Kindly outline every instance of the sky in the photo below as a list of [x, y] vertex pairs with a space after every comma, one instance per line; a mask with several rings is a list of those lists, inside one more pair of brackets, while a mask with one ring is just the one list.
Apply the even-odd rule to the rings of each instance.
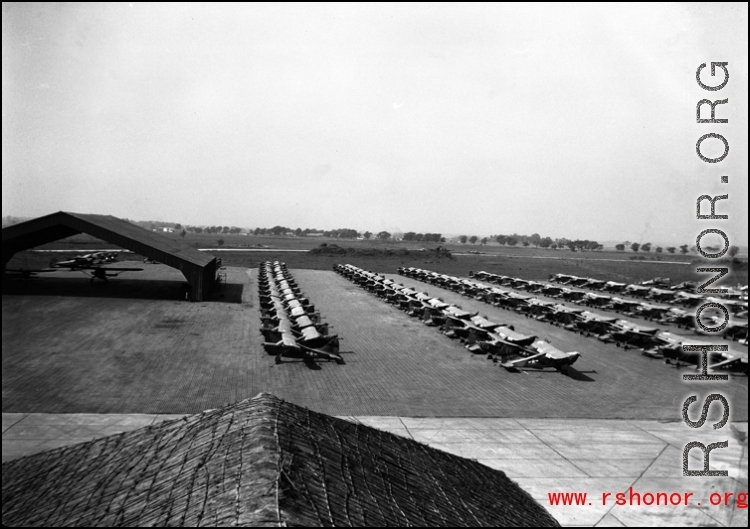
[[[732, 244], [747, 246], [748, 4], [255, 4], [48, 4], [4, 3], [2, 19], [2, 215], [33, 217], [61, 210], [185, 224], [401, 231], [483, 235], [512, 233], [598, 240], [624, 240], [676, 245], [693, 243], [702, 229], [724, 229]], [[731, 149], [719, 163], [705, 163], [696, 155], [696, 141], [708, 132], [724, 135]], [[696, 124], [696, 104], [703, 98], [729, 100], [715, 111], [729, 123]], [[728, 194], [730, 199], [717, 202], [716, 214], [729, 214], [729, 220], [696, 220], [696, 198]], [[730, 81], [719, 91], [705, 91], [696, 82], [697, 67], [703, 62], [702, 83], [718, 85], [724, 72], [711, 76], [710, 62], [728, 62]], [[725, 149], [718, 138], [702, 143], [703, 155], [717, 158]], [[703, 244], [719, 243], [713, 234]]]

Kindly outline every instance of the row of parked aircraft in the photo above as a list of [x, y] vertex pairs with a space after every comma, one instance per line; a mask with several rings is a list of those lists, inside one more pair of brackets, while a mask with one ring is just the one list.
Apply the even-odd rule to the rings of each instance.
[[512, 325], [492, 322], [476, 313], [462, 310], [460, 306], [447, 303], [440, 299], [404, 286], [375, 273], [367, 271], [350, 264], [336, 264], [334, 270], [351, 281], [404, 311], [410, 316], [418, 318], [427, 325], [437, 327], [448, 337], [461, 340], [467, 349], [474, 353], [484, 354], [510, 371], [517, 371], [521, 368], [554, 368], [564, 373], [581, 355], [577, 352], [563, 352], [543, 340], [516, 332]]
[[[557, 284], [526, 280], [482, 271], [477, 273], [470, 272], [470, 277], [502, 286], [507, 286], [533, 294], [539, 294], [581, 305], [615, 311], [627, 316], [643, 317], [648, 320], [694, 330], [697, 334], [705, 334], [697, 323], [695, 317], [695, 310], [690, 311], [673, 306], [681, 302], [691, 307], [695, 298], [699, 299], [701, 303], [708, 302], [720, 303], [728, 309], [731, 318], [723, 334], [725, 338], [735, 340], [747, 345], [747, 301], [716, 298], [684, 293], [679, 291], [668, 291], [675, 297], [671, 298], [671, 305], [662, 304], [592, 293], [559, 286], [561, 276], [567, 279], [572, 278], [578, 280], [576, 286], [583, 286], [579, 281], [586, 279], [557, 274]], [[624, 286], [625, 293], [650, 291], [649, 299], [663, 301], [667, 299], [659, 296], [665, 291], [648, 286], [618, 284]], [[703, 317], [708, 325], [720, 325], [723, 321], [723, 316]]]
[[[697, 365], [700, 360], [700, 353], [687, 353], [682, 350], [683, 342], [696, 345], [704, 343], [694, 339], [690, 339], [654, 328], [641, 326], [623, 319], [607, 317], [579, 307], [572, 308], [559, 303], [545, 301], [540, 299], [469, 279], [463, 279], [416, 268], [398, 268], [399, 274], [448, 289], [478, 300], [484, 301], [497, 307], [515, 311], [540, 321], [544, 321], [587, 336], [593, 336], [606, 343], [613, 343], [626, 349], [633, 348], [640, 348], [644, 355], [654, 358], [660, 358], [679, 367], [686, 365]], [[712, 369], [725, 369], [747, 373], [747, 356], [728, 353], [714, 353], [710, 360]], [[486, 277], [493, 275], [480, 271], [481, 276]]]
[[303, 296], [299, 288], [289, 273], [285, 264], [278, 262], [263, 262], [259, 268], [259, 288], [261, 315], [261, 327], [260, 331], [264, 338], [264, 347], [267, 352], [276, 356], [275, 363], [282, 363], [282, 357], [296, 358], [311, 361], [317, 359], [335, 360], [340, 363], [344, 361], [339, 353], [339, 336], [328, 334], [328, 324], [321, 321], [321, 317], [310, 300]]
[[[564, 274], [556, 274], [550, 277], [550, 282], [570, 286], [612, 293], [622, 293], [638, 298], [645, 298], [658, 302], [678, 304], [693, 307], [703, 303], [707, 297], [696, 292], [699, 283], [693, 282], [684, 282], [677, 284], [672, 284], [668, 278], [656, 278], [637, 284], [630, 284], [599, 280], [595, 279]], [[722, 300], [735, 300], [744, 304], [747, 310], [747, 286], [736, 289], [726, 289], [726, 293], [721, 296]]]

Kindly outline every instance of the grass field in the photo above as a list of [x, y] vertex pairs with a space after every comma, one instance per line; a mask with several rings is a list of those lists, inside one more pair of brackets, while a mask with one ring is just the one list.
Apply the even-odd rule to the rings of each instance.
[[[638, 282], [658, 277], [670, 277], [674, 282], [708, 280], [708, 274], [697, 274], [695, 270], [698, 266], [707, 266], [708, 260], [699, 260], [696, 254], [661, 254], [626, 251], [572, 252], [564, 250], [500, 246], [496, 244], [478, 245], [444, 244], [456, 254], [453, 259], [436, 259], [431, 251], [416, 253], [408, 257], [398, 255], [356, 256], [362, 267], [383, 272], [394, 271], [400, 266], [415, 266], [453, 275], [467, 275], [469, 271], [485, 270], [493, 273], [537, 280], [548, 279], [551, 274], [562, 273], [625, 282]], [[265, 260], [280, 260], [295, 268], [327, 270], [342, 260], [342, 256], [316, 255], [299, 252], [272, 250], [310, 250], [324, 243], [355, 249], [409, 250], [433, 249], [440, 245], [429, 243], [326, 239], [320, 238], [189, 234], [182, 240], [195, 248], [219, 248], [214, 254], [221, 257], [224, 265], [253, 268]], [[76, 254], [58, 253], [54, 254], [30, 251], [17, 254], [9, 264], [9, 268], [37, 268], [48, 266], [51, 259], [63, 260]], [[86, 235], [78, 235], [37, 248], [41, 249], [71, 250], [75, 249], [87, 251], [104, 248], [113, 248], [111, 244]], [[711, 262], [711, 266], [727, 266], [732, 270], [723, 280], [725, 285], [748, 284], [747, 259], [742, 259], [738, 264]], [[175, 233], [163, 235], [173, 239], [182, 239]], [[216, 243], [221, 237], [226, 242], [220, 247]], [[470, 251], [480, 251], [482, 254], [466, 254]], [[134, 257], [122, 256], [127, 260]]]

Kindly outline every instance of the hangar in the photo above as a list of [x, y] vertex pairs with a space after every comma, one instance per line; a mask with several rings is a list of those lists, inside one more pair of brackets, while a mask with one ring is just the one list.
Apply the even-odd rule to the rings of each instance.
[[85, 233], [182, 271], [190, 286], [192, 301], [202, 301], [209, 295], [215, 282], [218, 261], [215, 257], [192, 248], [181, 242], [173, 240], [124, 220], [108, 215], [70, 213], [61, 211], [52, 214], [10, 226], [2, 229], [3, 274], [10, 259], [18, 252], [81, 233]]

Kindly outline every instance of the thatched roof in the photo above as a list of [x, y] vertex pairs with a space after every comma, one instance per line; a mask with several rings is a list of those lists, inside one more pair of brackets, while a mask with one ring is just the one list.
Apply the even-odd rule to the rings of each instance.
[[212, 411], [73, 446], [60, 448], [2, 464], [2, 521], [4, 525], [65, 526], [297, 526], [402, 526], [555, 526], [559, 525], [539, 504], [500, 471], [373, 428], [307, 410], [266, 394]]

